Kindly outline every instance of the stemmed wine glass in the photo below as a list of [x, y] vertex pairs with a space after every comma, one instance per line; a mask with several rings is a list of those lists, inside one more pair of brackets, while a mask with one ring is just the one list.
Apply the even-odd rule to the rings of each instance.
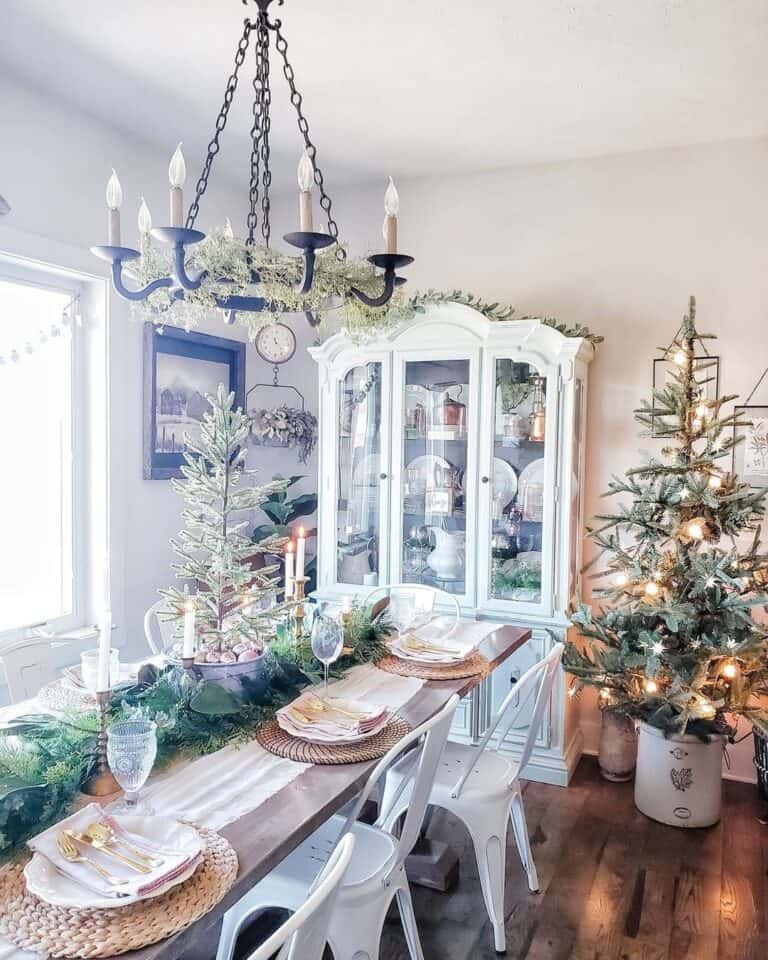
[[337, 660], [342, 652], [344, 641], [344, 629], [342, 619], [324, 615], [318, 613], [315, 617], [311, 633], [311, 647], [314, 655], [324, 666], [324, 691], [327, 695], [329, 665]]
[[153, 767], [157, 752], [156, 723], [148, 720], [127, 720], [114, 723], [107, 728], [107, 757], [110, 769], [115, 779], [124, 791], [124, 798], [109, 806], [110, 812], [151, 814], [153, 811], [146, 804], [139, 804], [139, 795]]

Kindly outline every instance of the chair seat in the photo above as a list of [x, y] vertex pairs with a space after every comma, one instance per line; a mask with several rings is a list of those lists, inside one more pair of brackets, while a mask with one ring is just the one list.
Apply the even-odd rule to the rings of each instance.
[[[252, 888], [248, 897], [253, 904], [260, 901], [270, 905], [295, 910], [304, 901], [307, 891], [327, 861], [346, 825], [345, 817], [335, 815], [322, 825], [290, 854], [266, 877]], [[394, 837], [376, 828], [356, 821], [349, 830], [355, 836], [355, 855], [348, 866], [340, 892], [379, 881], [394, 858], [397, 842]]]
[[[439, 763], [429, 801], [438, 805], [454, 806], [444, 802], [450, 800], [454, 788], [468, 765], [474, 763], [473, 770], [463, 789], [461, 796], [462, 803], [472, 804], [475, 799], [484, 800], [490, 796], [509, 795], [509, 785], [514, 778], [517, 770], [517, 762], [495, 751], [484, 750], [477, 758], [474, 747], [449, 741]], [[407, 754], [387, 772], [386, 792], [397, 790], [402, 780], [408, 778], [412, 761]]]

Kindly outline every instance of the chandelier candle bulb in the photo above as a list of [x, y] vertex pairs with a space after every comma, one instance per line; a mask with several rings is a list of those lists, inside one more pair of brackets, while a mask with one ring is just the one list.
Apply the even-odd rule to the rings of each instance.
[[115, 170], [113, 169], [106, 188], [106, 201], [108, 209], [108, 244], [111, 246], [121, 246], [120, 218], [120, 209], [123, 197], [121, 185]]
[[295, 560], [294, 545], [291, 540], [286, 546], [285, 551], [285, 588], [284, 595], [286, 601], [292, 599], [294, 594], [294, 564]]
[[228, 216], [225, 221], [225, 225], [223, 230], [223, 234], [225, 238], [230, 240], [234, 239], [234, 232], [231, 221]]
[[397, 220], [399, 212], [399, 195], [392, 179], [390, 176], [389, 184], [385, 193], [384, 204], [386, 216], [385, 217], [383, 228], [387, 254], [397, 254], [398, 241], [397, 234], [398, 224]]
[[298, 165], [297, 176], [300, 192], [299, 196], [300, 228], [301, 232], [313, 232], [312, 187], [314, 176], [314, 167], [306, 149], [302, 154]]
[[144, 197], [142, 197], [138, 213], [137, 220], [138, 231], [141, 238], [146, 237], [150, 232], [152, 228], [152, 220], [150, 211]]
[[183, 144], [179, 143], [173, 155], [169, 164], [170, 200], [170, 206], [171, 226], [177, 228], [182, 227], [184, 222], [183, 207], [183, 186], [186, 179], [186, 166], [181, 148]]

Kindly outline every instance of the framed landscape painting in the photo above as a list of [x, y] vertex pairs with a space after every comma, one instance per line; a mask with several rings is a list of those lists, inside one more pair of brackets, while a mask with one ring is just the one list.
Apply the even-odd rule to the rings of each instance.
[[768, 487], [768, 406], [757, 405], [735, 406], [734, 413], [741, 422], [748, 422], [746, 426], [735, 426], [734, 431], [735, 439], [741, 440], [733, 450], [733, 469], [744, 482], [755, 488]]
[[146, 323], [144, 329], [144, 479], [162, 479], [180, 477], [187, 437], [198, 438], [202, 419], [209, 406], [206, 395], [215, 393], [222, 382], [228, 391], [235, 391], [235, 406], [245, 406], [245, 344], [224, 338], [167, 327], [160, 333], [152, 323]]

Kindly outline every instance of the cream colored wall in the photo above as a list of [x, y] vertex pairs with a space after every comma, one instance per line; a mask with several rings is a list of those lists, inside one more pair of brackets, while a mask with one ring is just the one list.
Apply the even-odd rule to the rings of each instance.
[[[718, 334], [723, 389], [729, 393], [748, 393], [768, 363], [768, 141], [762, 139], [460, 176], [397, 182], [401, 197], [400, 245], [417, 260], [407, 271], [410, 289], [459, 288], [516, 305], [520, 313], [552, 315], [571, 323], [583, 323], [606, 338], [591, 366], [587, 453], [586, 516], [594, 515], [610, 475], [638, 464], [638, 449], [654, 449], [656, 443], [638, 439], [631, 411], [650, 389], [653, 351], [673, 336], [692, 292], [698, 297], [700, 329]], [[342, 233], [354, 251], [379, 249], [384, 183], [351, 190], [335, 189], [333, 202]], [[733, 775], [752, 777], [751, 744], [733, 750]], [[585, 698], [580, 711], [589, 747], [595, 747], [597, 713]], [[294, 200], [288, 205], [276, 204], [276, 221], [293, 217]], [[768, 383], [761, 399], [768, 402]]]

